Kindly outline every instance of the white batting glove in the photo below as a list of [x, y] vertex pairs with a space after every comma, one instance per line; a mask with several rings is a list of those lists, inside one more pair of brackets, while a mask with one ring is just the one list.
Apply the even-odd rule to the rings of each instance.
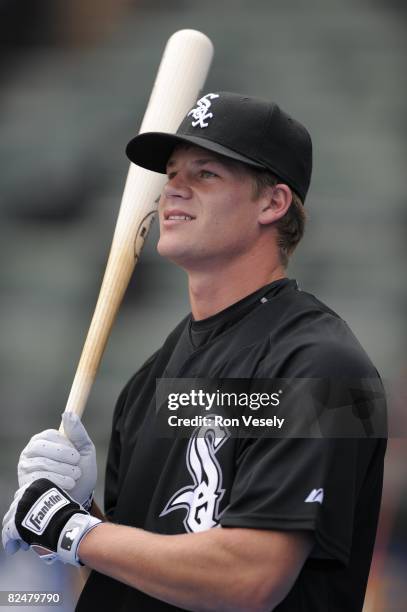
[[39, 479], [30, 484], [19, 489], [14, 496], [14, 500], [3, 519], [2, 539], [3, 547], [8, 554], [14, 554], [20, 548], [26, 550], [30, 547], [38, 553], [43, 561], [50, 563], [57, 560], [77, 566], [81, 565], [78, 555], [78, 547], [83, 537], [92, 529], [101, 523], [100, 519], [93, 517], [76, 502], [63, 490], [47, 479]]
[[78, 415], [71, 412], [63, 412], [62, 421], [66, 437], [55, 429], [49, 429], [34, 435], [21, 453], [17, 469], [19, 488], [41, 478], [47, 478], [69, 493], [71, 497], [88, 510], [91, 506], [97, 475], [96, 454], [94, 445], [89, 436]]

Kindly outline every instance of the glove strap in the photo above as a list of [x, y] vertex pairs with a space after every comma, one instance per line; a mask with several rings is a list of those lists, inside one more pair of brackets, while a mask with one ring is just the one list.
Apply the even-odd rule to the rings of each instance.
[[102, 522], [101, 520], [89, 515], [75, 513], [68, 521], [61, 532], [58, 541], [57, 551], [58, 559], [64, 563], [68, 563], [73, 565], [80, 566], [84, 565], [80, 561], [77, 555], [77, 550], [82, 539], [89, 531]]

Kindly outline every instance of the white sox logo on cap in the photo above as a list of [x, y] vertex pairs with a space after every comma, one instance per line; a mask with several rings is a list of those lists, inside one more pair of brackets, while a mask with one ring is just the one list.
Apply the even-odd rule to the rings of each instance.
[[209, 112], [208, 111], [211, 106], [211, 99], [219, 98], [219, 94], [209, 93], [197, 100], [197, 106], [191, 110], [188, 114], [188, 116], [192, 115], [194, 120], [196, 121], [192, 121], [192, 126], [195, 127], [198, 125], [202, 128], [208, 127], [208, 123], [204, 121], [213, 117], [213, 113]]

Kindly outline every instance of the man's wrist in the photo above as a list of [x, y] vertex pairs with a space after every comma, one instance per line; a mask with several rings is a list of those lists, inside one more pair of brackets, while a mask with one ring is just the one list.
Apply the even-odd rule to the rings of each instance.
[[99, 520], [94, 517], [91, 517], [97, 522], [81, 537], [76, 550], [76, 556], [78, 560], [78, 564], [87, 566], [89, 562], [89, 558], [92, 554], [94, 547], [95, 537], [97, 541], [100, 537], [104, 537], [101, 531], [101, 527], [104, 527], [108, 524]]
[[80, 544], [84, 537], [94, 528], [102, 522], [98, 519], [88, 514], [87, 515], [78, 513], [73, 515], [66, 524], [59, 537], [57, 549], [58, 558], [63, 562], [75, 565], [83, 565], [78, 554]]

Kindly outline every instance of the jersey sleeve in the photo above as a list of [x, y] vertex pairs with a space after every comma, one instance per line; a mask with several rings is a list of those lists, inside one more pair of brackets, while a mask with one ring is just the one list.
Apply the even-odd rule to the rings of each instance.
[[[358, 526], [357, 510], [363, 497], [363, 505], [369, 508], [369, 500], [375, 505], [380, 494], [383, 470], [383, 440], [378, 438], [358, 437], [285, 437], [283, 433], [279, 438], [260, 437], [241, 441], [237, 459], [237, 470], [231, 493], [230, 502], [221, 519], [222, 526], [280, 530], [306, 530], [313, 533], [315, 545], [310, 558], [336, 561], [345, 565], [349, 562], [355, 530]], [[317, 350], [296, 352], [296, 362], [299, 367], [287, 371], [286, 376], [303, 378], [331, 377], [335, 380], [370, 376], [378, 378], [376, 370], [358, 351], [350, 351], [329, 343], [320, 343]], [[268, 375], [265, 361], [259, 371], [259, 378], [264, 378]], [[298, 401], [301, 408], [301, 397], [295, 396], [293, 401]]]
[[[234, 482], [228, 507], [221, 518], [221, 526], [279, 530], [305, 530], [313, 532], [316, 544], [311, 557], [332, 559], [346, 564], [351, 550], [354, 524], [354, 511], [357, 500], [360, 469], [359, 465], [361, 449], [370, 454], [377, 441], [345, 439], [340, 440], [285, 438], [277, 439], [264, 438], [246, 441], [238, 459], [239, 465]], [[360, 442], [368, 442], [369, 448], [360, 449]]]

